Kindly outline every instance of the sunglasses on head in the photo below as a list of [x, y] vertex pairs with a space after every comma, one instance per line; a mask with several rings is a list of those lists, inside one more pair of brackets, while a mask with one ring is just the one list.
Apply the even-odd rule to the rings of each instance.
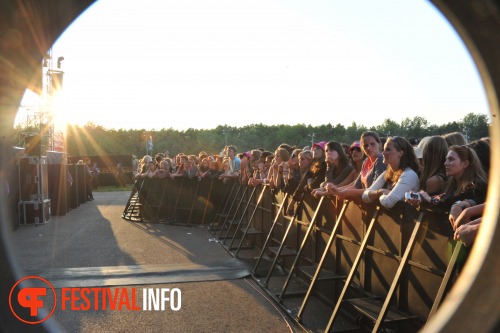
[[361, 152], [361, 148], [359, 147], [354, 147], [350, 149], [351, 151], [351, 153], [355, 151], [357, 152]]
[[397, 136], [395, 136], [391, 138], [391, 141], [397, 145], [401, 150], [403, 150], [403, 146], [402, 146], [400, 141], [401, 139], [401, 137]]

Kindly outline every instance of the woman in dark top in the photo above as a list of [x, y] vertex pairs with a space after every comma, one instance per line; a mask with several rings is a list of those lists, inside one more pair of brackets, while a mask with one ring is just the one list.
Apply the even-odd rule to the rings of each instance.
[[[324, 141], [313, 144], [313, 149], [311, 165], [309, 169], [303, 176], [297, 188], [292, 196], [292, 199], [288, 206], [287, 213], [289, 215], [293, 215], [295, 208], [294, 207], [296, 202], [300, 201], [305, 193], [311, 193], [312, 190], [319, 187], [324, 181], [327, 167], [325, 159], [325, 153], [326, 143], [327, 142]], [[299, 162], [300, 164], [302, 161], [302, 157]], [[304, 155], [305, 151], [300, 155]]]
[[483, 169], [484, 170], [487, 177], [488, 177], [489, 173], [490, 165], [490, 144], [487, 140], [479, 139], [481, 140], [476, 140], [470, 143], [468, 146], [474, 150], [480, 161]]
[[288, 161], [288, 175], [285, 181], [285, 186], [282, 191], [291, 195], [294, 193], [298, 186], [302, 177], [299, 162], [299, 156], [303, 149], [294, 149]]
[[327, 184], [331, 184], [338, 185], [343, 182], [349, 176], [353, 169], [349, 162], [344, 150], [340, 143], [335, 141], [327, 142], [326, 149], [326, 158], [327, 168], [326, 172], [325, 181], [321, 184], [319, 188], [314, 189], [311, 194], [316, 197], [327, 195], [329, 193], [323, 188]]
[[210, 160], [209, 163], [209, 168], [207, 172], [206, 172], [204, 176], [209, 179], [213, 180], [217, 180], [222, 173], [219, 164], [217, 160]]
[[345, 181], [339, 184], [339, 187], [350, 185], [353, 186], [359, 175], [363, 166], [364, 161], [367, 156], [363, 152], [359, 141], [354, 141], [351, 145], [347, 151], [348, 155], [349, 162], [353, 168], [350, 174], [345, 180]]
[[484, 171], [478, 158], [474, 150], [466, 146], [451, 146], [446, 157], [445, 170], [448, 179], [444, 187], [442, 194], [431, 196], [425, 191], [420, 191], [421, 200], [425, 202], [439, 207], [450, 212], [450, 219], [456, 219], [463, 209], [468, 207], [484, 203], [486, 195], [487, 185], [487, 180]]
[[327, 168], [327, 164], [325, 160], [326, 150], [326, 146], [327, 142], [321, 141], [313, 144], [312, 148], [313, 156], [312, 166], [311, 167], [312, 177], [310, 181], [308, 181], [307, 185], [304, 189], [304, 191], [309, 193], [314, 189], [319, 187], [324, 182]]
[[309, 150], [303, 150], [299, 155], [299, 164], [301, 175], [301, 179], [294, 192], [292, 195], [292, 199], [289, 204], [285, 212], [288, 215], [293, 215], [295, 210], [295, 203], [301, 199], [303, 195], [307, 190], [308, 183], [311, 183], [314, 176], [312, 169], [314, 160], [312, 152]]

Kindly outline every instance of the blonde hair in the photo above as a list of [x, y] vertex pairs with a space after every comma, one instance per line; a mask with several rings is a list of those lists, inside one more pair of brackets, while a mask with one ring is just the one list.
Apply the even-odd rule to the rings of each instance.
[[275, 152], [275, 156], [277, 156], [279, 155], [283, 162], [287, 162], [289, 160], [290, 154], [288, 150], [286, 148], [282, 147], [278, 147]]

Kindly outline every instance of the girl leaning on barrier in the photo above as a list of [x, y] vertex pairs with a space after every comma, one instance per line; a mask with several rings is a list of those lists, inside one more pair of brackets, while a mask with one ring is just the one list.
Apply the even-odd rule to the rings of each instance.
[[248, 174], [247, 184], [250, 186], [257, 186], [256, 179], [260, 179], [261, 177], [260, 172], [259, 165], [261, 161], [262, 151], [258, 149], [254, 149], [250, 151], [250, 155], [248, 163], [248, 167], [247, 176]]
[[300, 149], [294, 149], [291, 154], [287, 164], [288, 168], [288, 173], [285, 177], [285, 187], [283, 188], [283, 192], [290, 194], [290, 195], [294, 193], [301, 180], [301, 174], [299, 160], [300, 153], [304, 150]]
[[289, 151], [283, 147], [278, 147], [275, 152], [274, 160], [268, 172], [267, 182], [272, 190], [280, 191], [284, 187], [283, 172], [284, 165], [286, 164], [289, 159], [290, 155]]
[[464, 209], [486, 202], [485, 201], [487, 186], [486, 175], [474, 150], [467, 146], [455, 146], [450, 147], [444, 164], [446, 174], [448, 178], [443, 190], [443, 193], [432, 196], [425, 191], [418, 192], [420, 197], [417, 201], [413, 200], [408, 202], [412, 204], [417, 204], [421, 202], [437, 206], [444, 210], [449, 211], [449, 219], [455, 230], [456, 228], [455, 221]]
[[147, 168], [145, 172], [141, 174], [140, 178], [152, 178], [156, 176], [156, 173], [157, 169], [155, 161], [154, 162], [153, 160], [149, 162]]
[[192, 179], [196, 177], [198, 169], [197, 161], [197, 157], [194, 155], [188, 155], [187, 160], [187, 164], [185, 164], [184, 173], [184, 177], [187, 177], [188, 179]]
[[362, 133], [360, 140], [363, 153], [367, 156], [364, 161], [359, 175], [354, 183], [340, 187], [335, 186], [337, 185], [330, 184], [326, 187], [330, 195], [337, 195], [341, 199], [360, 200], [365, 189], [371, 186], [374, 181], [385, 171], [387, 166], [383, 162], [383, 157], [381, 153], [381, 140], [377, 133], [372, 131], [367, 131]]
[[251, 151], [246, 151], [246, 152], [238, 154], [238, 158], [240, 159], [240, 169], [239, 180], [241, 185], [247, 184], [249, 180], [253, 175], [252, 160], [252, 156]]
[[175, 160], [178, 160], [177, 165], [177, 169], [169, 175], [170, 179], [174, 179], [180, 177], [184, 177], [186, 172], [185, 172], [189, 163], [188, 156], [183, 154], [182, 155], [178, 154], [179, 158]]
[[[308, 187], [312, 182], [314, 177], [314, 173], [313, 169], [314, 165], [313, 153], [309, 150], [303, 150], [299, 155], [299, 163], [300, 171], [302, 176], [300, 181], [296, 189], [292, 195], [291, 194], [291, 199], [285, 212], [287, 215], [292, 216], [295, 211], [295, 203], [301, 199], [304, 193], [308, 191]], [[323, 177], [324, 179], [324, 172]]]
[[203, 157], [200, 161], [198, 168], [196, 172], [196, 177], [201, 178], [205, 177], [205, 176], [209, 170], [210, 161], [208, 157]]
[[142, 175], [144, 173], [148, 171], [148, 167], [150, 162], [153, 161], [152, 157], [149, 155], [145, 155], [141, 160], [138, 165], [138, 167], [137, 171], [134, 176], [135, 181], [136, 180], [139, 180], [143, 178]]
[[342, 183], [346, 185], [352, 182], [348, 180], [349, 175], [352, 173], [353, 169], [344, 150], [344, 149], [340, 143], [335, 141], [331, 141], [326, 144], [326, 152], [325, 161], [327, 165], [327, 168], [325, 176], [325, 180], [319, 187], [312, 190], [311, 194], [315, 197], [324, 196], [328, 194], [327, 188], [329, 184], [332, 184], [342, 186]]
[[448, 151], [448, 146], [445, 139], [440, 136], [430, 136], [427, 140], [422, 150], [422, 157], [421, 161], [422, 169], [419, 182], [420, 190], [427, 192], [430, 196], [442, 193], [445, 184], [447, 179], [445, 167], [445, 162]]
[[[354, 141], [348, 149], [347, 154], [348, 152], [348, 158], [350, 163], [353, 168], [351, 174], [347, 177], [346, 181], [346, 185], [353, 185], [360, 173], [366, 156], [361, 148], [360, 141]], [[340, 186], [345, 186], [344, 184]]]
[[387, 170], [383, 172], [369, 188], [365, 190], [362, 196], [363, 201], [368, 203], [378, 200], [383, 207], [387, 208], [391, 208], [399, 201], [404, 200], [406, 192], [413, 191], [418, 191], [419, 187], [419, 179], [418, 174], [420, 166], [412, 146], [407, 140], [397, 136], [389, 138], [385, 144], [383, 154], [383, 163], [387, 165]]
[[215, 159], [210, 161], [209, 162], [209, 169], [205, 175], [205, 177], [206, 177], [211, 180], [218, 180], [222, 172], [220, 169], [220, 167], [219, 162]]
[[166, 159], [162, 159], [159, 164], [159, 168], [156, 171], [156, 177], [161, 179], [169, 177], [170, 171], [170, 164], [168, 160]]
[[268, 174], [271, 166], [274, 160], [274, 155], [272, 152], [266, 151], [268, 152], [264, 152], [261, 154], [261, 160], [259, 164], [258, 163], [258, 168], [257, 177], [253, 177], [250, 181], [250, 185], [255, 187], [260, 185], [263, 184], [267, 184]]

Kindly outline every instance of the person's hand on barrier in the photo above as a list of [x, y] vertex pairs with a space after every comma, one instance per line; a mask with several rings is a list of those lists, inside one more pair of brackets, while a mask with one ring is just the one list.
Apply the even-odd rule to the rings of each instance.
[[[466, 209], [462, 209], [462, 206], [458, 204], [454, 204], [450, 209], [449, 216], [449, 220], [454, 230], [456, 230], [458, 226], [457, 221], [460, 216], [466, 211]], [[466, 222], [460, 224], [462, 224], [470, 222], [470, 217], [469, 215], [469, 220]]]
[[481, 223], [481, 218], [468, 223], [458, 227], [454, 234], [454, 239], [458, 241], [462, 241], [463, 242], [465, 246], [471, 246], [473, 243], [476, 237], [480, 227]]
[[[473, 218], [476, 218], [482, 216], [484, 209], [484, 204], [480, 204], [480, 205], [471, 206], [466, 208], [459, 214], [457, 218], [452, 221], [450, 216], [450, 222], [451, 222], [454, 229], [455, 230], [462, 225], [464, 225], [470, 223]], [[477, 218], [476, 220], [473, 221], [477, 221]]]
[[430, 203], [432, 198], [431, 197], [427, 192], [423, 191], [420, 191], [418, 192], [421, 198], [421, 202], [425, 202]]
[[328, 192], [322, 188], [316, 188], [318, 189], [314, 189], [311, 191], [311, 195], [316, 198], [318, 198], [322, 196], [324, 196], [328, 194]]
[[256, 187], [262, 183], [262, 179], [256, 179], [252, 177], [248, 181], [248, 185], [251, 186]]
[[328, 182], [329, 183], [324, 183], [323, 188], [327, 191], [329, 195], [337, 195], [339, 191], [338, 187], [333, 184]]
[[346, 193], [344, 193], [344, 190], [340, 189], [335, 190], [330, 192], [329, 190], [329, 194], [333, 196], [337, 196], [339, 200], [344, 200], [346, 197]]

